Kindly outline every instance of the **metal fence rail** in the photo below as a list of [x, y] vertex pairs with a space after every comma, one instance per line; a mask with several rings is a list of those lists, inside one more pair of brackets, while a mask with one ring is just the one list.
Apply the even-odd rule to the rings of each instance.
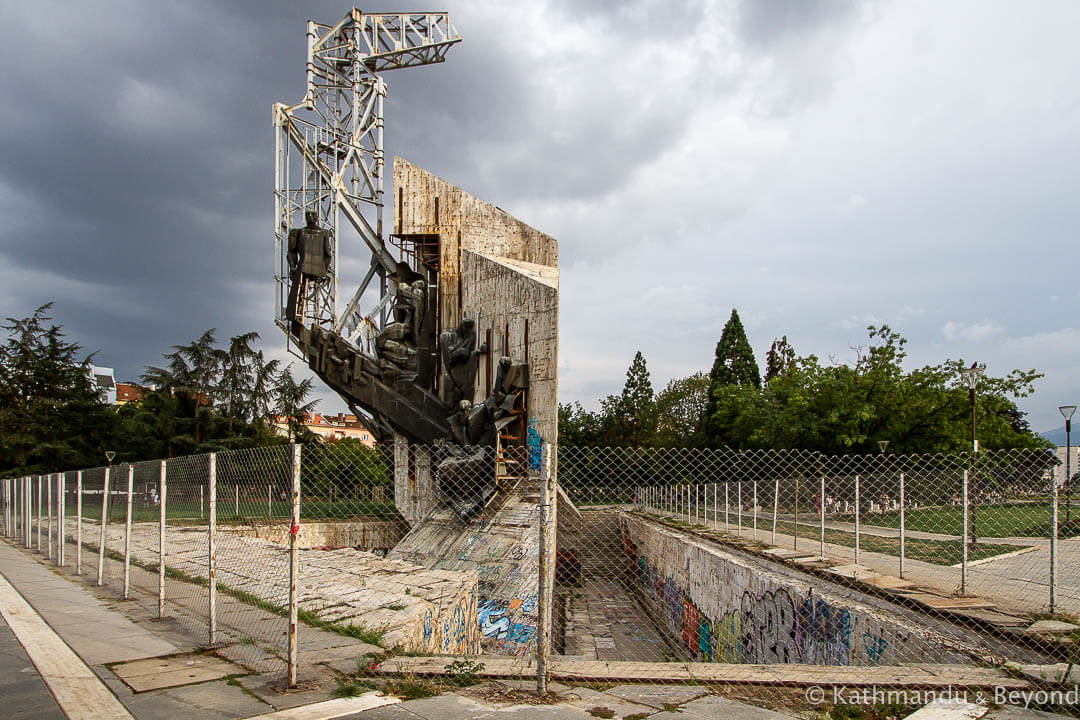
[[444, 447], [366, 447], [348, 442], [231, 451], [1, 480], [4, 535], [67, 571], [152, 607], [165, 620], [180, 624], [232, 659], [262, 671], [280, 669], [293, 682], [301, 659], [375, 652], [399, 656], [369, 674], [449, 667], [425, 656], [473, 656], [504, 675], [536, 676], [543, 689], [549, 675], [616, 683], [626, 678], [683, 681], [685, 673], [730, 683], [736, 664], [783, 685], [809, 665], [905, 668], [923, 662], [958, 673], [1001, 667], [1003, 659], [1041, 667], [1071, 660], [1080, 610], [1080, 518], [1061, 502], [1065, 474], [1049, 452], [997, 451], [974, 454], [829, 456], [803, 451], [740, 452], [703, 449], [546, 447], [543, 455], [523, 448], [462, 454]]

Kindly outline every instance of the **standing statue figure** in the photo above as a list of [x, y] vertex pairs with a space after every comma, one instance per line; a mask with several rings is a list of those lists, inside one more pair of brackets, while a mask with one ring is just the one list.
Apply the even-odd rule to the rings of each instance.
[[290, 270], [290, 285], [288, 301], [286, 309], [286, 318], [292, 323], [303, 324], [297, 314], [300, 298], [306, 284], [311, 281], [320, 281], [328, 277], [332, 255], [329, 230], [319, 228], [317, 211], [310, 210], [305, 212], [306, 225], [302, 228], [294, 228], [289, 231], [288, 237], [287, 258]]

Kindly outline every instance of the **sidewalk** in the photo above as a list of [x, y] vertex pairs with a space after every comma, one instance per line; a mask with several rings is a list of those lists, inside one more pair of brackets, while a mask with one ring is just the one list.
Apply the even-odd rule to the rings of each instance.
[[[515, 719], [586, 720], [596, 717], [670, 718], [675, 707], [684, 720], [791, 720], [791, 716], [711, 695], [706, 688], [693, 685], [620, 685], [603, 692], [552, 683], [548, 702], [537, 701], [534, 680], [494, 680], [434, 697], [404, 701], [374, 693], [352, 698], [329, 699], [336, 683], [330, 667], [318, 678], [309, 665], [299, 691], [282, 692], [280, 673], [258, 675], [234, 665], [236, 673], [202, 679], [227, 660], [201, 652], [201, 642], [183, 621], [156, 621], [148, 607], [118, 598], [111, 587], [95, 587], [93, 573], [76, 578], [52, 567], [37, 553], [0, 541], [0, 616], [20, 631], [18, 639], [0, 625], [0, 712], [6, 720], [51, 720], [58, 718], [163, 720], [186, 717], [227, 720], [256, 717], [271, 720], [329, 720], [334, 717], [361, 720], [466, 720], [495, 717]], [[188, 674], [191, 685], [135, 692], [117, 674], [137, 688], [168, 677]]]
[[[535, 695], [535, 681], [499, 677], [433, 697], [404, 701], [374, 692], [351, 698], [330, 699], [338, 677], [328, 665], [306, 664], [299, 690], [284, 691], [280, 671], [256, 674], [200, 647], [202, 639], [188, 629], [198, 624], [155, 620], [152, 610], [136, 601], [122, 601], [110, 587], [96, 588], [93, 575], [74, 577], [52, 567], [37, 553], [0, 541], [0, 614], [12, 632], [0, 625], [0, 714], [7, 720], [52, 720], [56, 718], [107, 720], [161, 720], [181, 718], [288, 720], [478, 720], [482, 718], [584, 720], [596, 717], [662, 720], [791, 720], [798, 716], [809, 717], [803, 687], [756, 686], [764, 669], [758, 668], [751, 684], [726, 685], [739, 699], [721, 698], [702, 685], [701, 669], [678, 682], [660, 685], [604, 683], [603, 690], [551, 682], [549, 697], [541, 702]], [[716, 665], [711, 669], [756, 672], [752, 667]], [[438, 658], [402, 658], [399, 663], [426, 663]], [[1038, 720], [1033, 714], [1022, 713], [1008, 720]], [[823, 668], [811, 668], [814, 682], [821, 682]], [[494, 667], [499, 660], [515, 664], [507, 658], [482, 658]], [[769, 710], [750, 703], [765, 702], [784, 711]]]

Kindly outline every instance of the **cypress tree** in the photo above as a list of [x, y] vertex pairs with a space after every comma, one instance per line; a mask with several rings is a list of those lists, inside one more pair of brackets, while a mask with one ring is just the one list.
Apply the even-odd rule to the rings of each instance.
[[714, 363], [710, 375], [710, 384], [705, 416], [706, 428], [716, 409], [716, 394], [719, 388], [734, 386], [761, 388], [761, 375], [737, 311], [733, 309], [716, 346]]

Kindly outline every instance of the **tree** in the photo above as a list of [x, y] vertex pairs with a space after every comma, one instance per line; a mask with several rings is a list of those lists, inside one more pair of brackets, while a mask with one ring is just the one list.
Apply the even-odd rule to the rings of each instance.
[[275, 408], [277, 414], [285, 417], [289, 428], [290, 442], [310, 442], [313, 438], [313, 433], [305, 427], [304, 422], [305, 417], [314, 410], [319, 400], [306, 401], [313, 388], [313, 382], [310, 377], [298, 382], [291, 375], [291, 365], [280, 372], [277, 377], [274, 390], [274, 395], [276, 403]]
[[655, 398], [656, 433], [655, 441], [657, 445], [669, 447], [701, 447], [704, 443], [704, 420], [710, 382], [709, 376], [703, 372], [698, 372], [684, 378], [673, 379]]
[[255, 354], [250, 344], [260, 336], [253, 331], [232, 337], [228, 349], [220, 356], [222, 360], [218, 394], [225, 402], [230, 434], [232, 433], [234, 419], [246, 420], [250, 416]]
[[568, 447], [588, 447], [600, 445], [603, 441], [603, 423], [601, 415], [587, 410], [578, 402], [570, 404], [560, 404], [558, 410], [558, 436], [560, 445]]
[[0, 473], [25, 474], [55, 471], [100, 463], [105, 449], [112, 448], [116, 438], [116, 418], [112, 408], [105, 403], [91, 376], [91, 355], [79, 360], [80, 345], [66, 341], [61, 327], [51, 323], [50, 303], [40, 306], [30, 317], [21, 319], [7, 318], [7, 340], [0, 348]]
[[649, 444], [654, 437], [656, 426], [654, 395], [649, 372], [643, 354], [638, 350], [628, 370], [623, 390], [616, 403], [608, 402], [607, 410], [614, 414], [621, 445], [635, 447]]
[[764, 380], [766, 384], [775, 378], [789, 373], [793, 367], [796, 359], [794, 348], [789, 343], [785, 334], [781, 339], [773, 341], [767, 354], [766, 361], [766, 371]]
[[736, 309], [733, 310], [723, 329], [715, 350], [715, 359], [709, 376], [710, 380], [709, 391], [705, 410], [707, 434], [711, 444], [717, 445], [726, 441], [720, 426], [714, 426], [711, 421], [717, 410], [717, 393], [728, 387], [760, 389], [761, 385], [760, 373], [751, 347]]
[[[966, 390], [960, 385], [959, 369], [965, 365], [958, 359], [909, 371], [903, 370], [906, 340], [887, 326], [869, 327], [870, 348], [858, 350], [854, 364], [822, 365], [816, 356], [797, 357], [787, 373], [773, 378], [762, 390], [732, 384], [714, 391], [715, 410], [709, 419], [711, 429], [736, 449], [808, 449], [834, 454], [878, 452], [878, 440], [888, 440], [890, 453], [958, 453], [970, 449], [970, 410]], [[1046, 441], [1030, 432], [1011, 397], [1022, 397], [1033, 391], [1032, 383], [1042, 375], [1035, 371], [1014, 370], [1004, 377], [984, 377], [979, 386], [978, 419], [980, 443], [983, 448], [1046, 448]]]

